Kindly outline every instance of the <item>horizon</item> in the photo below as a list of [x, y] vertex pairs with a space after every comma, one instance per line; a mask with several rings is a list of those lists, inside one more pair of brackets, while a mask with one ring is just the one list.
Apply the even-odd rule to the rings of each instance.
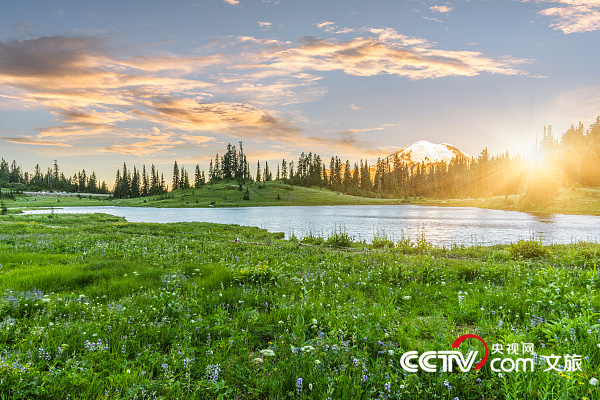
[[577, 122], [589, 126], [600, 112], [600, 78], [593, 71], [600, 58], [593, 50], [600, 37], [600, 6], [593, 0], [520, 1], [508, 2], [460, 1], [382, 2], [375, 8], [367, 2], [339, 3], [225, 0], [205, 2], [183, 1], [173, 6], [151, 1], [142, 7], [130, 0], [91, 5], [71, 4], [65, 1], [27, 7], [27, 3], [9, 4], [0, 19], [0, 130], [1, 156], [31, 172], [36, 164], [46, 169], [56, 159], [67, 176], [84, 169], [111, 183], [117, 168], [154, 164], [169, 177], [174, 160], [189, 170], [198, 163], [205, 172], [211, 159], [229, 143], [236, 145], [242, 140], [252, 169], [258, 160], [271, 163], [297, 159], [301, 152], [315, 152], [325, 159], [337, 155], [344, 160], [377, 159], [420, 140], [451, 144], [474, 158], [486, 147], [491, 154], [527, 155], [547, 125], [552, 125], [555, 139]]

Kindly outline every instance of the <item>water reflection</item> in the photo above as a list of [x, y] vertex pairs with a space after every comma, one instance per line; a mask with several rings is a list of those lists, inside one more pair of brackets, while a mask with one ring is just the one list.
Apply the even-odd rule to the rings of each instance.
[[[344, 230], [358, 240], [371, 241], [375, 234], [382, 233], [395, 240], [405, 237], [415, 239], [422, 235], [436, 246], [510, 243], [521, 239], [538, 238], [547, 243], [567, 243], [583, 240], [596, 242], [600, 237], [600, 217], [585, 215], [534, 215], [521, 212], [494, 210], [466, 207], [437, 207], [406, 205], [378, 205], [374, 206], [300, 206], [278, 207], [222, 208], [148, 208], [126, 207], [75, 207], [53, 210], [54, 213], [85, 213], [102, 212], [126, 218], [129, 222], [152, 222], [159, 223], [200, 221], [261, 227], [273, 232], [283, 232], [288, 236], [292, 234], [301, 237], [311, 233], [327, 236], [337, 230]], [[51, 212], [51, 210], [38, 211], [28, 211], [28, 213]]]

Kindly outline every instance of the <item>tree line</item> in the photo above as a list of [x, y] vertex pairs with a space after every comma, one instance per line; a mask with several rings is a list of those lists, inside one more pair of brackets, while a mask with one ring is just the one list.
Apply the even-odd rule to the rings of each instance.
[[44, 173], [38, 163], [32, 173], [25, 171], [14, 160], [9, 164], [3, 157], [0, 161], [0, 187], [14, 188], [20, 191], [27, 190], [41, 191], [39, 190], [106, 194], [110, 192], [105, 181], [99, 182], [94, 171], [89, 176], [84, 169], [76, 173], [70, 177], [65, 176], [60, 170], [57, 160], [54, 160], [53, 167], [48, 167]]
[[[543, 135], [528, 157], [504, 155], [491, 156], [485, 147], [477, 157], [457, 156], [449, 162], [408, 164], [395, 154], [371, 164], [364, 158], [352, 164], [333, 155], [327, 164], [319, 154], [302, 152], [296, 161], [281, 160], [273, 171], [267, 162], [256, 161], [256, 174], [252, 174], [241, 140], [238, 148], [230, 143], [222, 155], [217, 154], [210, 162], [207, 176], [197, 163], [192, 182], [186, 169], [174, 161], [171, 186], [167, 185], [163, 175], [152, 164], [149, 170], [143, 165], [141, 171], [135, 166], [130, 170], [125, 163], [116, 173], [113, 195], [117, 198], [132, 198], [163, 194], [174, 190], [232, 181], [241, 186], [247, 183], [281, 180], [292, 185], [323, 187], [357, 196], [406, 198], [417, 196], [439, 198], [483, 197], [526, 193], [531, 198], [543, 199], [553, 196], [560, 187], [600, 187], [600, 116], [586, 129], [582, 123], [571, 127], [558, 138], [554, 138], [551, 126], [544, 127]], [[24, 189], [72, 191], [95, 193], [109, 193], [105, 181], [99, 185], [94, 171], [89, 177], [83, 169], [69, 178], [60, 172], [57, 161], [43, 173], [37, 164], [34, 173], [24, 172], [14, 161], [9, 165], [3, 158], [0, 163], [0, 186]], [[541, 159], [539, 165], [534, 164], [536, 159]]]

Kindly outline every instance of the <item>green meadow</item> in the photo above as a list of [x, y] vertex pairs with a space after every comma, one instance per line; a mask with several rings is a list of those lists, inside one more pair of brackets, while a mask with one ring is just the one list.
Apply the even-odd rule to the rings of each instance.
[[351, 205], [415, 204], [437, 206], [474, 207], [550, 214], [551, 213], [600, 215], [600, 188], [561, 188], [555, 197], [541, 203], [531, 202], [523, 195], [497, 196], [482, 198], [444, 199], [420, 198], [370, 198], [348, 195], [325, 188], [294, 186], [278, 181], [262, 182], [243, 185], [241, 192], [237, 184], [224, 182], [205, 186], [200, 188], [180, 189], [165, 194], [139, 198], [115, 199], [98, 199], [83, 195], [79, 197], [33, 197], [17, 195], [14, 200], [2, 199], [9, 212], [15, 213], [20, 209], [79, 206], [121, 206], [169, 208], [188, 207], [240, 207], [275, 206]]
[[[357, 243], [343, 232], [284, 240], [281, 235], [256, 228], [198, 223], [158, 224], [133, 224], [116, 217], [97, 215], [0, 216], [0, 399], [76, 398], [81, 399], [312, 399], [600, 399], [597, 383], [600, 361], [600, 245], [588, 243], [547, 246], [535, 241], [522, 241], [506, 246], [434, 248], [424, 236], [393, 242], [380, 233], [371, 244]], [[408, 351], [450, 350], [455, 338], [467, 333], [479, 335], [490, 346], [533, 343], [533, 355], [503, 354], [505, 358], [531, 357], [536, 365], [533, 371], [493, 372], [489, 362], [477, 372], [407, 372], [399, 365], [402, 354]], [[581, 367], [571, 371], [562, 358], [551, 372], [543, 356], [581, 355]], [[484, 347], [469, 339], [460, 346], [460, 351], [477, 350], [480, 361]]]

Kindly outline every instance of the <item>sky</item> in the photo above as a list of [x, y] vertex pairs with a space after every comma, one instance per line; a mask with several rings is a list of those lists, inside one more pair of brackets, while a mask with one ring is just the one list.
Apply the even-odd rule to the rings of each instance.
[[206, 171], [211, 157], [241, 140], [250, 163], [296, 159], [301, 152], [319, 153], [324, 160], [336, 154], [343, 159], [374, 161], [419, 140], [450, 144], [475, 157], [486, 146], [491, 154], [525, 154], [543, 133], [544, 125], [552, 125], [555, 137], [580, 121], [589, 126], [600, 112], [600, 0], [453, 0], [449, 1], [317, 0], [191, 0], [161, 1], [22, 0], [4, 4], [0, 19], [0, 156], [31, 171], [37, 163], [44, 169], [56, 160], [67, 175], [81, 169], [95, 171], [99, 178], [112, 182], [117, 167], [152, 163], [167, 174], [175, 160], [191, 169], [198, 163]]

